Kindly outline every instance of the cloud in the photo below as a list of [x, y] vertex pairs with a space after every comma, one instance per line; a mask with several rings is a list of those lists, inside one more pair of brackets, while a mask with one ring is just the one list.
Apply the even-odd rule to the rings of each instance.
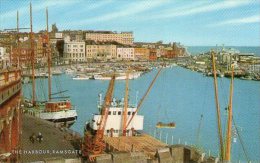
[[100, 16], [93, 17], [86, 20], [78, 21], [70, 23], [73, 24], [82, 24], [80, 25], [85, 24], [83, 25], [94, 23], [105, 21], [113, 20], [115, 19], [124, 17], [138, 14], [157, 7], [163, 5], [168, 2], [171, 2], [169, 1], [142, 1], [138, 2], [133, 2], [133, 3], [122, 6], [120, 10], [109, 13], [104, 14]]
[[[46, 8], [46, 7], [59, 6], [61, 7], [71, 5], [80, 1], [74, 0], [64, 0], [60, 1], [49, 0], [45, 1], [39, 1], [41, 2], [36, 4], [32, 3], [32, 11], [35, 12], [39, 11]], [[15, 17], [16, 17], [17, 11], [19, 11], [19, 15], [23, 15], [29, 12], [29, 3], [28, 1], [28, 6], [24, 6], [7, 12], [1, 13], [1, 19], [9, 19]]]
[[93, 10], [101, 7], [108, 4], [113, 2], [113, 0], [107, 0], [105, 1], [99, 1], [99, 3], [96, 3], [92, 5], [89, 7], [87, 7], [87, 10]]
[[251, 16], [242, 18], [239, 18], [227, 20], [220, 22], [212, 24], [209, 24], [208, 27], [224, 26], [227, 25], [240, 25], [245, 24], [256, 23], [260, 23], [260, 15], [255, 15]]
[[239, 7], [245, 5], [251, 4], [257, 2], [255, 1], [246, 1], [248, 0], [240, 1], [231, 0], [227, 1], [214, 3], [205, 1], [200, 3], [195, 3], [190, 6], [185, 6], [180, 8], [176, 8], [165, 10], [165, 11], [150, 17], [150, 19], [157, 18], [173, 18], [177, 17], [193, 15], [198, 14], [211, 12], [220, 10], [234, 8]]

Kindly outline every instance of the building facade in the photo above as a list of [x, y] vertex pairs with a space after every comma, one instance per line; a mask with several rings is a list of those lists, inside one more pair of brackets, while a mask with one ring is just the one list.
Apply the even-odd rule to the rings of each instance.
[[117, 55], [117, 46], [112, 44], [86, 44], [86, 60], [107, 60], [116, 59]]
[[149, 55], [149, 59], [150, 61], [154, 61], [157, 60], [157, 52], [155, 48], [149, 49], [150, 51]]
[[64, 45], [64, 60], [68, 62], [85, 62], [86, 60], [85, 46], [85, 42], [81, 41], [82, 42], [72, 41], [68, 41], [70, 42], [65, 42]]
[[4, 47], [0, 47], [0, 60], [4, 60], [5, 57], [7, 53], [6, 52], [6, 48]]
[[115, 41], [121, 44], [128, 45], [132, 45], [134, 39], [133, 32], [123, 32], [119, 33], [108, 31], [103, 31], [105, 32], [100, 31], [96, 32], [92, 31], [94, 32], [87, 32], [86, 35], [85, 39], [88, 40], [92, 40], [96, 42], [98, 41], [103, 42], [110, 42]]
[[148, 60], [149, 58], [150, 50], [148, 48], [136, 47], [138, 48], [134, 48], [135, 58], [135, 60]]
[[134, 48], [132, 47], [121, 47], [117, 48], [117, 59], [120, 60], [134, 60], [135, 58]]

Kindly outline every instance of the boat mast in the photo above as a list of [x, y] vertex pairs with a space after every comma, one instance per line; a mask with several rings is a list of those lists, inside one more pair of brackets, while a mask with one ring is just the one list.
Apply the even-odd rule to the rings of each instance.
[[36, 105], [35, 98], [36, 100], [35, 87], [35, 65], [34, 60], [35, 62], [34, 47], [33, 31], [32, 18], [32, 5], [30, 2], [30, 42], [31, 56], [32, 72], [32, 105], [34, 106]]
[[51, 100], [51, 56], [49, 46], [49, 35], [48, 20], [48, 8], [46, 8], [46, 38], [47, 36], [46, 43], [46, 49], [48, 60], [47, 58], [48, 64], [48, 98], [50, 102]]
[[233, 96], [233, 92], [234, 76], [234, 67], [232, 64], [231, 66], [232, 71], [231, 76], [230, 93], [229, 101], [228, 112], [228, 123], [227, 130], [226, 141], [226, 145], [225, 160], [228, 162], [230, 162], [231, 158], [231, 145], [232, 129], [232, 108]]
[[122, 125], [123, 129], [122, 127], [123, 136], [126, 136], [127, 127], [126, 129], [127, 122], [127, 118], [128, 102], [129, 86], [129, 70], [127, 70], [126, 75], [126, 84], [125, 91], [124, 104], [123, 119], [123, 123]]
[[[17, 62], [17, 67], [19, 67], [19, 62], [20, 54], [20, 50], [19, 37], [19, 13], [17, 10], [17, 49], [18, 53]], [[11, 63], [11, 60], [10, 61]]]
[[211, 51], [212, 58], [212, 62], [214, 78], [214, 84], [215, 94], [216, 110], [217, 114], [218, 128], [219, 143], [220, 147], [220, 160], [223, 161], [223, 157], [224, 149], [223, 145], [222, 130], [221, 124], [220, 109], [218, 95], [218, 89], [217, 76], [215, 62], [215, 56], [213, 51]]

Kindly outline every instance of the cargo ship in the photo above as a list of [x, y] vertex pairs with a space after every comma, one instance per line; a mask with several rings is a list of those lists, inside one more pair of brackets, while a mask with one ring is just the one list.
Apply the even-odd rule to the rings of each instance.
[[[87, 122], [84, 131], [84, 135], [81, 152], [83, 157], [88, 162], [123, 162], [131, 161], [134, 162], [152, 162], [156, 163], [165, 162], [183, 163], [190, 162], [196, 163], [203, 162], [213, 162], [217, 161], [216, 158], [209, 157], [205, 157], [205, 153], [200, 152], [195, 148], [188, 146], [179, 144], [170, 146], [163, 142], [149, 135], [144, 132], [144, 116], [138, 114], [138, 112], [142, 103], [149, 92], [155, 81], [162, 69], [160, 68], [144, 95], [136, 106], [128, 104], [128, 74], [127, 76], [125, 93], [125, 97], [121, 100], [118, 100], [113, 97], [115, 78], [115, 74], [111, 79], [104, 99], [103, 101], [101, 93], [99, 96], [99, 101], [97, 106], [98, 110], [98, 113], [93, 115], [92, 119]], [[172, 124], [170, 124], [171, 128]]]

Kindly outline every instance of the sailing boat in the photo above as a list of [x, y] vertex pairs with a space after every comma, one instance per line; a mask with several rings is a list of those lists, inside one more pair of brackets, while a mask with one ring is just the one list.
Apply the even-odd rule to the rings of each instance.
[[[59, 99], [64, 97], [58, 97], [52, 98], [52, 95], [57, 94], [59, 94], [66, 91], [60, 91], [62, 92], [52, 94], [51, 85], [51, 58], [49, 42], [48, 27], [48, 11], [46, 8], [46, 18], [47, 26], [44, 44], [43, 44], [47, 54], [48, 59], [48, 101], [46, 102], [40, 103], [36, 103], [35, 97], [36, 97], [35, 91], [34, 64], [34, 53], [32, 49], [32, 96], [33, 94], [31, 103], [29, 100], [25, 101], [25, 112], [45, 120], [53, 122], [59, 126], [65, 127], [69, 127], [73, 124], [74, 124], [77, 118], [77, 113], [75, 109], [72, 105], [70, 100], [69, 99], [63, 100], [52, 100], [55, 99]], [[30, 15], [31, 13], [31, 5], [30, 7]], [[32, 24], [31, 26], [31, 34], [32, 32]], [[33, 46], [30, 47], [33, 49]], [[31, 42], [33, 42], [32, 39]]]
[[55, 100], [54, 102], [52, 96], [51, 98], [52, 93], [51, 88], [51, 56], [49, 44], [48, 25], [48, 11], [46, 8], [46, 20], [47, 24], [46, 35], [46, 50], [48, 58], [48, 100], [45, 104], [45, 111], [40, 114], [40, 118], [60, 124], [61, 126], [70, 127], [76, 121], [77, 117], [77, 113], [75, 109], [75, 108], [72, 107], [71, 102], [69, 99], [63, 100]]

